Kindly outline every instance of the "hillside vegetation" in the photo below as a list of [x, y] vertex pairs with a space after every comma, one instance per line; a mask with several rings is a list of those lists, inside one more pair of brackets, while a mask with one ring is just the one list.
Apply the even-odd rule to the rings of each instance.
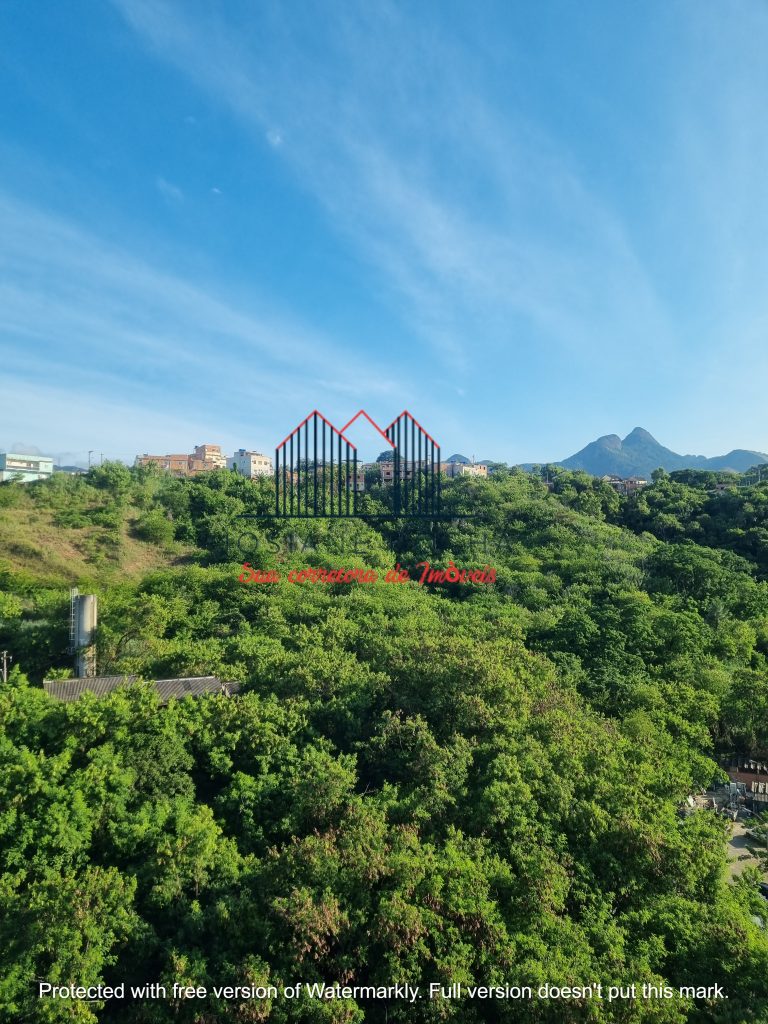
[[142, 514], [159, 482], [155, 477], [140, 489], [131, 488], [130, 493], [106, 485], [114, 468], [108, 467], [88, 480], [58, 475], [41, 487], [10, 486], [0, 488], [0, 571], [57, 585], [140, 576], [153, 569], [185, 561], [189, 546], [181, 544], [158, 546], [151, 532], [142, 527]]
[[[709, 811], [681, 816], [684, 799], [719, 777], [718, 754], [768, 750], [768, 485], [718, 492], [711, 479], [665, 477], [631, 500], [583, 473], [557, 471], [553, 491], [534, 475], [502, 472], [490, 479], [445, 482], [446, 521], [430, 529], [389, 521], [289, 521], [271, 528], [236, 517], [270, 510], [271, 482], [250, 482], [224, 471], [185, 481], [108, 464], [82, 478], [0, 488], [0, 646], [15, 657], [11, 680], [0, 691], [0, 1013], [4, 1019], [152, 1024], [220, 1021], [341, 1022], [766, 1022], [768, 1012], [768, 913], [750, 871], [729, 885], [725, 868], [725, 823]], [[159, 1000], [101, 1005], [36, 999], [33, 979], [72, 983], [293, 984], [442, 984], [671, 986], [671, 998], [382, 1002], [363, 1000]], [[67, 603], [70, 584], [99, 594], [98, 670], [145, 677], [210, 674], [242, 682], [241, 694], [159, 704], [143, 685], [68, 705], [52, 702], [41, 689], [42, 678], [67, 670]], [[305, 567], [374, 567], [381, 578], [374, 584], [289, 584], [288, 571]], [[425, 559], [434, 567], [495, 568], [495, 583], [418, 584]], [[243, 562], [282, 575], [277, 584], [240, 583]], [[723, 985], [727, 1000], [677, 994], [679, 986]], [[410, 569], [413, 582], [388, 585], [382, 578], [396, 564]], [[388, 494], [374, 487], [364, 500], [368, 511], [386, 511]]]

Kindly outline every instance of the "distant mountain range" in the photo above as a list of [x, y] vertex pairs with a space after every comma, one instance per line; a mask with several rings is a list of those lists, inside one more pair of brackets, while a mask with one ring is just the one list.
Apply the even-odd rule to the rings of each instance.
[[648, 477], [657, 467], [670, 471], [683, 469], [699, 469], [717, 471], [745, 472], [756, 465], [768, 463], [768, 454], [738, 448], [725, 455], [710, 458], [700, 455], [681, 455], [663, 446], [645, 429], [637, 427], [622, 440], [618, 435], [613, 434], [600, 437], [575, 454], [557, 464], [569, 469], [580, 469], [596, 476], [615, 475], [623, 477], [637, 476]]

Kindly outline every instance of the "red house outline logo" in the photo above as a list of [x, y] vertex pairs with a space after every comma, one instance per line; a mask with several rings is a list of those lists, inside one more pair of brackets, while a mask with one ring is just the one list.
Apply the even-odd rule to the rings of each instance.
[[393, 515], [405, 518], [432, 519], [440, 517], [441, 495], [440, 470], [441, 461], [440, 446], [406, 409], [384, 429], [362, 408], [340, 429], [315, 409], [288, 434], [275, 450], [275, 516], [283, 518], [333, 518], [359, 516], [359, 484], [357, 449], [344, 432], [362, 416], [370, 423], [393, 451], [391, 482], [393, 494]]

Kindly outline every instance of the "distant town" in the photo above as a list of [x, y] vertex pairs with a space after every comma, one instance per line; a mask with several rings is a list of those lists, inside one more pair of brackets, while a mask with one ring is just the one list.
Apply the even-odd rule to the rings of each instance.
[[[630, 495], [649, 484], [656, 468], [671, 472], [688, 469], [712, 474], [712, 487], [722, 489], [736, 485], [736, 477], [745, 474], [757, 484], [768, 471], [768, 454], [750, 449], [735, 449], [722, 456], [682, 455], [662, 445], [645, 429], [637, 427], [623, 439], [614, 434], [602, 436], [571, 456], [559, 461], [548, 460], [516, 463], [517, 469], [538, 474], [552, 485], [552, 468], [585, 472], [603, 481], [622, 495]], [[273, 457], [258, 451], [241, 448], [226, 456], [218, 444], [199, 444], [190, 453], [144, 454], [135, 456], [134, 465], [153, 465], [174, 477], [191, 477], [214, 470], [227, 468], [251, 479], [274, 474]], [[77, 474], [87, 471], [82, 465], [57, 465], [53, 457], [46, 456], [36, 448], [18, 443], [16, 451], [0, 452], [0, 480], [30, 481], [45, 479], [58, 472]], [[358, 463], [354, 489], [360, 491], [375, 483], [392, 484], [396, 471], [404, 481], [425, 468], [426, 451], [413, 454], [422, 461], [411, 462], [406, 455], [395, 462], [394, 450], [381, 452], [374, 462]], [[506, 463], [454, 454], [447, 459], [429, 463], [429, 469], [450, 477], [465, 476], [486, 477], [501, 469], [509, 469]], [[88, 454], [88, 467], [93, 460], [102, 462], [104, 457], [91, 450]], [[285, 470], [281, 457], [280, 472]]]
[[[154, 466], [174, 477], [188, 477], [223, 469], [229, 469], [248, 479], [274, 475], [274, 466], [272, 457], [264, 453], [241, 448], [229, 455], [224, 454], [220, 445], [207, 443], [194, 446], [191, 453], [148, 454], [136, 455], [135, 466]], [[9, 452], [0, 454], [0, 481], [31, 482], [50, 478], [56, 471], [74, 474], [86, 473], [82, 467], [56, 467], [52, 457]], [[375, 461], [359, 464], [353, 486], [359, 492], [376, 482], [390, 487], [395, 479], [394, 451], [382, 452]], [[447, 477], [486, 477], [494, 472], [494, 464], [486, 461], [476, 462], [458, 453], [439, 463], [439, 471]], [[650, 482], [643, 477], [624, 478], [614, 475], [605, 475], [601, 478], [621, 494], [630, 495]], [[426, 461], [403, 461], [399, 465], [400, 478], [406, 480], [427, 467]]]

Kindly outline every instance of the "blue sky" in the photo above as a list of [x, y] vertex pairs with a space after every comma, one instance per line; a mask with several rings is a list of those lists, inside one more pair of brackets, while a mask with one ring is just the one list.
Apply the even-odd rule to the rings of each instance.
[[[340, 425], [363, 406], [384, 425], [407, 406], [449, 452], [514, 461], [564, 458], [598, 435], [644, 426], [674, 450], [714, 455], [738, 446], [768, 451], [768, 115], [768, 4], [749, 2], [494, 2], [350, 3], [130, 0], [30, 4], [24, 0], [0, 3], [0, 450], [19, 442], [80, 460], [89, 449], [130, 461], [139, 452], [185, 451], [203, 441], [269, 451], [314, 406]], [[365, 451], [379, 447], [372, 436], [359, 437]]]

